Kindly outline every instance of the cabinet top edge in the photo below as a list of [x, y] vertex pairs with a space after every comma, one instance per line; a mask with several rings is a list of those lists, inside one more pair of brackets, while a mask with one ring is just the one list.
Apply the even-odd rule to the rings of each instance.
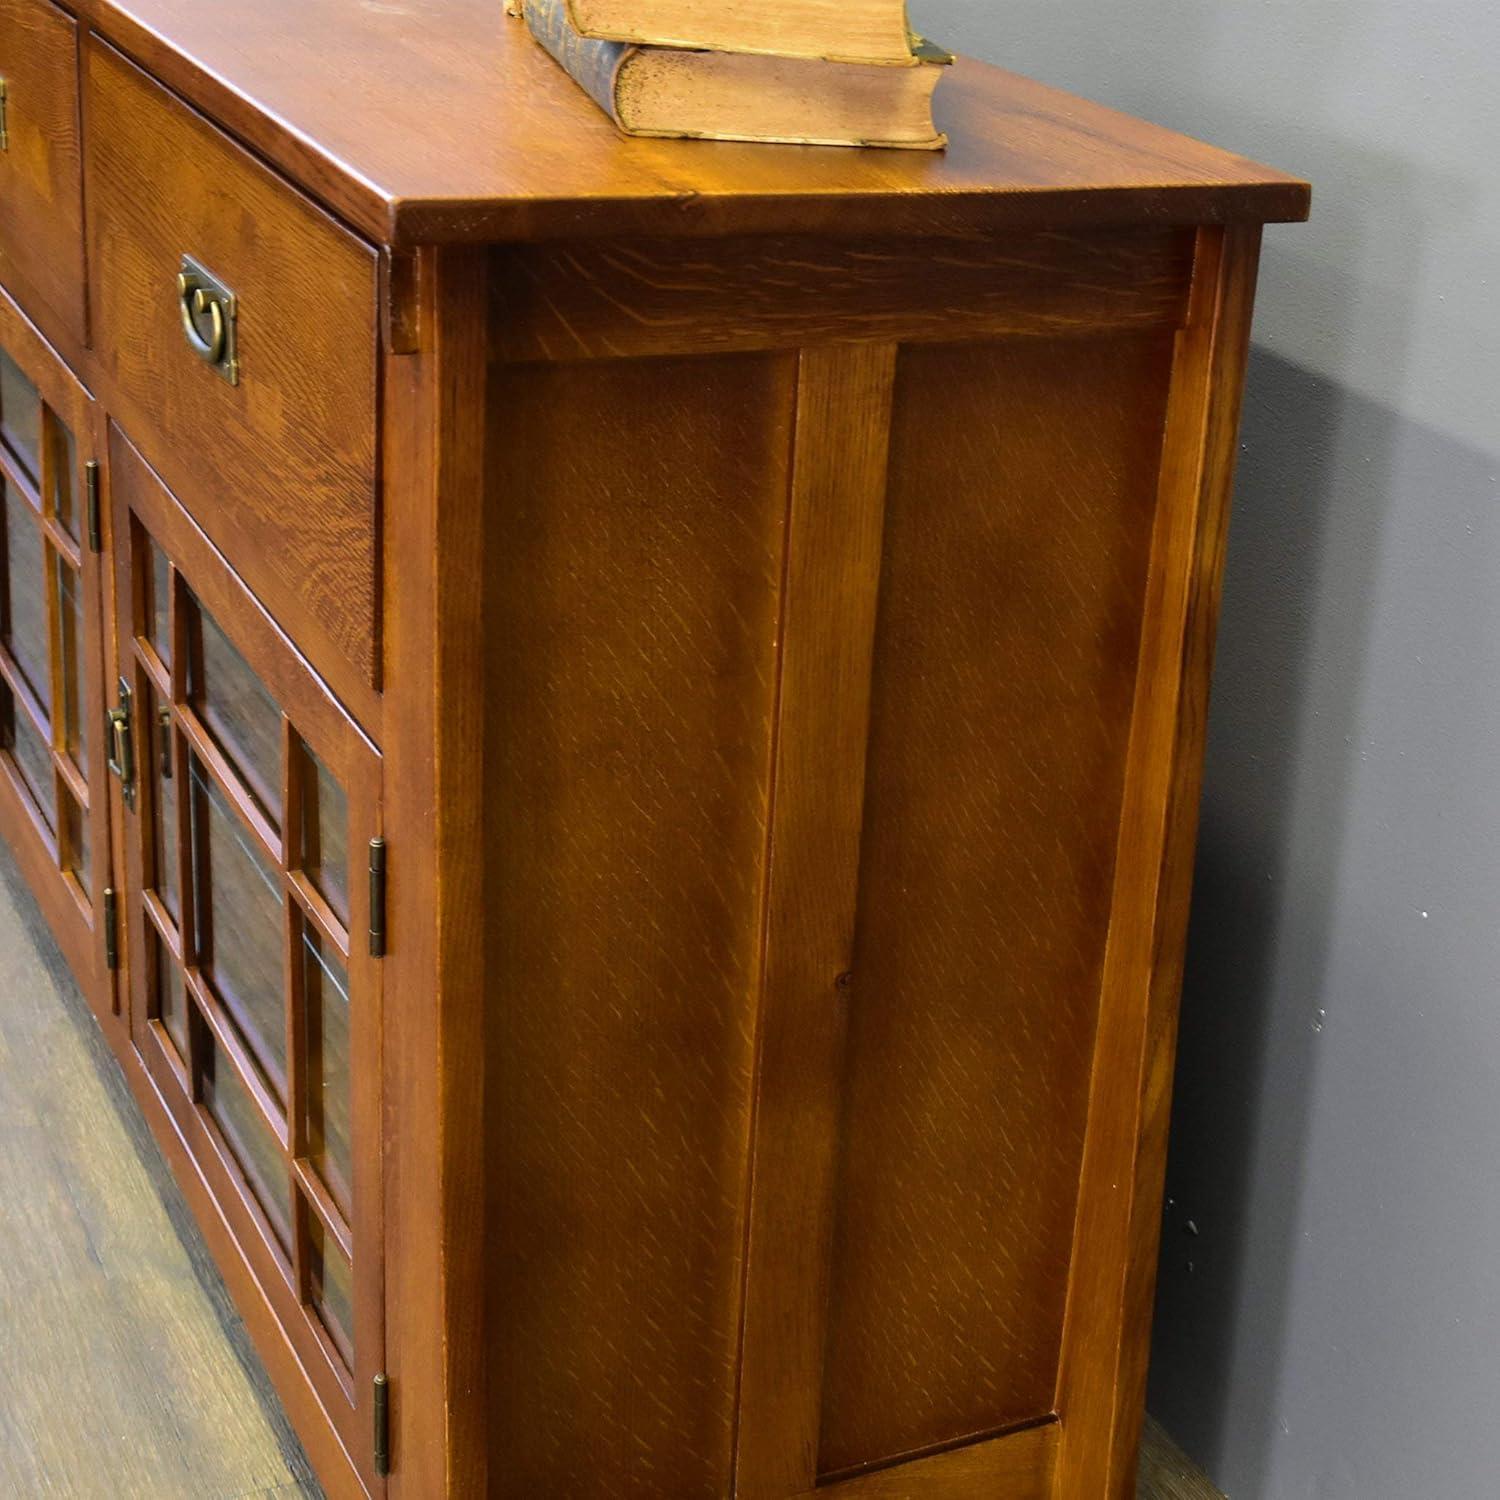
[[494, 0], [224, 0], [72, 0], [80, 17], [373, 240], [403, 249], [425, 244], [507, 242], [617, 234], [708, 236], [727, 233], [964, 234], [1018, 228], [1290, 222], [1308, 217], [1311, 189], [1297, 178], [990, 65], [961, 58], [938, 90], [938, 119], [953, 141], [946, 154], [626, 139]]

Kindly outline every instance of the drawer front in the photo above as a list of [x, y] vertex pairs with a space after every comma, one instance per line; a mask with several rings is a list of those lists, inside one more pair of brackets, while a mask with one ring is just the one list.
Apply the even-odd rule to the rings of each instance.
[[3, 147], [0, 151], [0, 279], [49, 338], [66, 353], [75, 356], [84, 339], [84, 267], [77, 69], [77, 27], [74, 20], [47, 0], [0, 0], [0, 80], [4, 89], [0, 118], [3, 123]]
[[356, 714], [368, 719], [378, 670], [376, 442], [377, 254], [108, 46], [91, 38], [86, 48], [86, 171], [94, 341], [115, 413], [133, 440], [295, 642]]

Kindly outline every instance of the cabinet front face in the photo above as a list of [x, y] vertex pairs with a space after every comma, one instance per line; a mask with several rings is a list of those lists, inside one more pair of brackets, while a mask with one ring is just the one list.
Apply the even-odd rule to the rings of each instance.
[[93, 415], [88, 397], [6, 299], [0, 295], [0, 835], [12, 846], [89, 1001], [103, 1014], [113, 1006], [106, 958], [104, 913], [109, 882], [109, 829], [105, 778], [101, 567], [90, 542], [89, 499], [98, 472], [93, 466]]
[[129, 714], [132, 743], [126, 795], [131, 1027], [135, 1047], [165, 1100], [250, 1269], [368, 1490], [379, 1487], [371, 1446], [372, 1381], [383, 1368], [380, 1104], [380, 969], [370, 865], [380, 822], [379, 756], [180, 507], [117, 431], [111, 441], [122, 709]]

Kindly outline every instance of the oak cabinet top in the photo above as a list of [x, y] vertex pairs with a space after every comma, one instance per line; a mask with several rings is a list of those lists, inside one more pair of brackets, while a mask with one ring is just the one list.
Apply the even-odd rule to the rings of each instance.
[[939, 119], [954, 141], [946, 154], [625, 139], [495, 0], [94, 0], [77, 0], [82, 17], [375, 240], [400, 247], [442, 242], [492, 242], [609, 234], [696, 235], [761, 232], [963, 234], [1018, 227], [1290, 221], [1307, 217], [1310, 189], [1293, 177], [982, 63], [961, 59], [939, 90]]

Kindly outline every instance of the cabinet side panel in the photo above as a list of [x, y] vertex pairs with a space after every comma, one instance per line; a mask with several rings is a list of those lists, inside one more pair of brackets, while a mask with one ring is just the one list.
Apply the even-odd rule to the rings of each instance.
[[794, 356], [757, 356], [545, 366], [497, 372], [491, 414], [494, 462], [486, 809], [492, 970], [486, 1091], [492, 1196], [488, 1211], [493, 1496], [715, 1497], [728, 1492], [744, 1236], [753, 1032], [795, 366]]
[[898, 368], [849, 1036], [820, 1459], [825, 1476], [1038, 1418], [1052, 1412], [1173, 338], [1150, 335], [905, 350]]

